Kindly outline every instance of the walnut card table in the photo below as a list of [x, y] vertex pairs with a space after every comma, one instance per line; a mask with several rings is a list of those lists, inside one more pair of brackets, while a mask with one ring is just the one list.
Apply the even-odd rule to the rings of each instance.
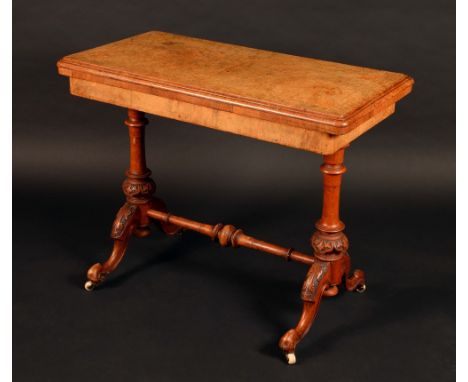
[[[59, 73], [70, 78], [70, 94], [128, 108], [127, 124], [130, 138], [130, 164], [122, 187], [127, 201], [118, 212], [110, 234], [115, 243], [110, 257], [104, 262], [95, 264], [88, 270], [85, 288], [90, 291], [116, 269], [122, 259], [131, 236], [143, 237], [150, 234], [150, 222], [155, 221], [166, 235], [189, 229], [206, 235], [223, 246], [247, 247], [309, 266], [301, 292], [303, 311], [298, 324], [283, 335], [278, 344], [290, 365], [296, 362], [295, 348], [311, 327], [318, 310], [322, 296], [336, 296], [342, 284], [346, 290], [362, 292], [366, 289], [364, 271], [352, 270], [348, 251], [349, 243], [339, 216], [339, 200], [342, 174], [347, 170], [343, 164], [344, 150], [351, 142], [393, 113], [396, 102], [411, 92], [414, 81], [407, 75], [265, 51], [154, 31], [64, 57], [58, 63]], [[164, 201], [154, 196], [155, 186], [145, 160], [144, 132], [147, 121], [145, 113], [156, 115], [321, 154], [324, 161], [320, 169], [323, 174], [323, 198], [322, 217], [315, 223], [316, 230], [310, 238], [313, 254], [308, 254], [257, 239], [230, 225], [202, 223], [168, 213]]]

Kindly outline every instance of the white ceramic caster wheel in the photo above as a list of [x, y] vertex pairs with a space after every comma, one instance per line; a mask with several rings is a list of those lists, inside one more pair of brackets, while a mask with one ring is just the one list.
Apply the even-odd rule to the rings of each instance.
[[295, 364], [296, 362], [296, 358], [295, 353], [288, 353], [286, 354], [285, 355], [286, 359], [288, 364], [291, 365]]
[[364, 293], [366, 290], [367, 289], [366, 284], [361, 284], [363, 285], [359, 285], [356, 289], [357, 292], [360, 293]]
[[93, 290], [95, 286], [95, 285], [92, 281], [88, 280], [84, 285], [85, 290], [89, 292]]

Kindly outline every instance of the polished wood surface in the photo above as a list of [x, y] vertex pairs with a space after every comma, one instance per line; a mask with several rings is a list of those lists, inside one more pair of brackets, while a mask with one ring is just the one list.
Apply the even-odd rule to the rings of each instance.
[[141, 84], [205, 98], [214, 103], [222, 103], [234, 106], [244, 105], [251, 108], [317, 122], [335, 127], [327, 132], [339, 133], [339, 128], [347, 129], [349, 122], [359, 114], [366, 114], [376, 101], [384, 97], [389, 97], [387, 106], [396, 101], [395, 96], [401, 88], [410, 88], [412, 81], [408, 76], [402, 74], [289, 55], [160, 32], [153, 31], [65, 57], [59, 64], [60, 69], [84, 72], [110, 78], [117, 78], [128, 83], [129, 88], [134, 84]]
[[[353, 66], [198, 39], [154, 31], [64, 57], [58, 63], [59, 72], [73, 79], [83, 80], [93, 84], [102, 84], [115, 89], [112, 97], [103, 101], [148, 112], [152, 111], [139, 108], [132, 101], [133, 92], [174, 100], [215, 110], [273, 122], [281, 126], [290, 126], [337, 135], [345, 134], [360, 127], [375, 116], [392, 107], [400, 99], [411, 91], [413, 80], [404, 74]], [[207, 127], [219, 128], [211, 121]], [[85, 92], [75, 94], [90, 98]], [[203, 121], [189, 121], [203, 126]], [[232, 129], [234, 133], [249, 135]]]
[[303, 285], [301, 296], [303, 303], [303, 311], [297, 326], [284, 334], [280, 340], [279, 345], [285, 354], [289, 363], [295, 363], [295, 350], [297, 345], [308, 332], [316, 317], [322, 296], [333, 297], [339, 292], [338, 288], [343, 282], [347, 291], [365, 292], [366, 284], [364, 272], [358, 269], [351, 273], [351, 262], [348, 252], [349, 242], [344, 232], [345, 225], [340, 219], [340, 196], [342, 176], [346, 171], [344, 164], [344, 148], [333, 154], [324, 156], [324, 161], [320, 168], [323, 175], [323, 194], [322, 215], [316, 224], [316, 230], [311, 238], [311, 245], [313, 249], [315, 262], [310, 268]]
[[182, 217], [177, 216], [161, 211], [151, 209], [146, 212], [148, 216], [159, 221], [172, 224], [184, 229], [188, 229], [210, 237], [213, 241], [218, 240], [221, 246], [242, 247], [249, 248], [268, 253], [283, 258], [287, 261], [294, 261], [310, 265], [314, 263], [314, 258], [291, 248], [287, 248], [283, 247], [263, 241], [247, 235], [240, 229], [238, 229], [231, 225], [224, 225], [220, 223], [215, 225], [206, 224]]
[[156, 186], [150, 176], [152, 172], [146, 167], [145, 150], [145, 127], [148, 122], [143, 112], [130, 109], [125, 123], [129, 131], [129, 144], [130, 162], [122, 188], [126, 198], [126, 202], [117, 214], [112, 227], [111, 234], [114, 244], [111, 254], [105, 262], [95, 264], [88, 269], [85, 289], [90, 291], [105, 280], [120, 264], [126, 252], [131, 236], [144, 237], [150, 234], [149, 224], [151, 219], [155, 220], [166, 234], [171, 235], [187, 229], [206, 235], [224, 247], [246, 247], [282, 258], [287, 261], [292, 261], [308, 265], [309, 270], [305, 278], [300, 296], [303, 302], [303, 310], [297, 325], [286, 332], [279, 341], [279, 347], [284, 353], [289, 364], [296, 363], [296, 347], [308, 332], [316, 317], [322, 297], [332, 297], [337, 295], [343, 282], [346, 290], [363, 292], [366, 288], [365, 274], [362, 270], [351, 271], [351, 260], [348, 253], [349, 242], [344, 232], [344, 224], [340, 219], [339, 214], [341, 179], [346, 170], [344, 163], [344, 148], [332, 154], [323, 156], [324, 162], [320, 168], [323, 175], [323, 196], [322, 215], [316, 224], [316, 230], [310, 240], [314, 255], [308, 255], [292, 248], [288, 248], [257, 239], [246, 234], [232, 225], [218, 224], [214, 225], [203, 223], [168, 213], [163, 201], [154, 196]]
[[74, 78], [70, 79], [70, 90], [73, 95], [121, 106], [126, 108], [130, 105], [145, 112], [177, 120], [191, 123], [215, 129], [278, 144], [321, 154], [331, 154], [348, 144], [394, 112], [395, 105], [391, 105], [377, 113], [353, 130], [341, 135], [333, 135], [324, 132], [297, 127], [232, 113], [162, 97], [84, 80]]
[[[165, 234], [172, 235], [187, 229], [206, 235], [224, 247], [246, 247], [309, 266], [300, 295], [303, 304], [298, 323], [281, 337], [279, 345], [290, 365], [296, 362], [295, 349], [314, 323], [323, 297], [335, 297], [341, 290], [363, 292], [367, 289], [363, 270], [351, 270], [351, 259], [348, 253], [349, 241], [344, 232], [345, 226], [340, 217], [340, 195], [343, 175], [346, 171], [344, 164], [345, 148], [354, 140], [394, 112], [396, 102], [411, 91], [413, 80], [406, 75], [286, 55], [159, 32], [151, 32], [66, 57], [58, 62], [59, 72], [70, 77], [70, 92], [75, 95], [127, 108], [130, 162], [122, 188], [126, 201], [117, 214], [110, 233], [115, 245], [108, 259], [89, 267], [85, 289], [92, 290], [114, 271], [122, 261], [131, 236], [144, 237], [150, 234], [150, 223], [154, 221]], [[323, 162], [320, 168], [323, 178], [322, 214], [310, 239], [313, 255], [257, 239], [229, 224], [208, 224], [168, 213], [164, 202], [155, 196], [156, 186], [147, 167], [145, 153], [145, 112], [262, 140], [322, 154]]]
[[[105, 280], [118, 266], [124, 257], [128, 244], [132, 235], [139, 237], [145, 237], [150, 235], [150, 221], [147, 211], [152, 208], [161, 211], [166, 211], [165, 203], [160, 199], [154, 196], [156, 189], [155, 183], [151, 177], [151, 171], [146, 167], [145, 148], [145, 127], [148, 122], [143, 112], [135, 110], [128, 110], [128, 116], [124, 123], [128, 126], [129, 138], [129, 147], [130, 161], [126, 176], [122, 184], [122, 189], [127, 202], [121, 207], [116, 216], [111, 231], [111, 237], [114, 242], [113, 249], [108, 259], [103, 263], [97, 263], [90, 267], [87, 273], [87, 280], [85, 284], [85, 289], [90, 291]], [[172, 235], [180, 231], [179, 227], [169, 223], [161, 222], [160, 227], [166, 234]]]

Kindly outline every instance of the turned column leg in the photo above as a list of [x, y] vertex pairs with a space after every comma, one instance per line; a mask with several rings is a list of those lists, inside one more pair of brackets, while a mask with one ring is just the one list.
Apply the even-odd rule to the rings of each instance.
[[344, 276], [346, 276], [346, 288], [349, 290], [357, 290], [361, 292], [365, 290], [365, 281], [364, 272], [360, 270], [355, 271], [350, 275], [351, 262], [348, 253], [349, 242], [347, 237], [344, 232], [345, 225], [340, 219], [339, 211], [340, 203], [340, 196], [342, 176], [347, 170], [343, 164], [344, 158], [344, 149], [340, 149], [336, 153], [324, 156], [324, 162], [321, 166], [320, 169], [323, 174], [323, 186], [324, 184], [322, 215], [315, 225], [316, 229], [311, 238], [311, 245], [314, 251], [314, 257], [322, 261], [327, 261], [331, 263], [333, 276], [329, 288], [325, 291], [325, 295], [332, 296], [337, 294], [338, 290], [338, 285], [340, 285]]
[[297, 327], [289, 330], [281, 339], [279, 345], [285, 354], [289, 364], [296, 363], [295, 349], [297, 345], [307, 333], [316, 317], [322, 296], [335, 296], [338, 292], [338, 287], [342, 282], [344, 275], [346, 279], [346, 290], [365, 291], [365, 277], [363, 271], [357, 270], [350, 275], [351, 262], [347, 252], [349, 245], [348, 239], [344, 233], [344, 223], [340, 220], [339, 209], [341, 181], [342, 175], [347, 170], [343, 164], [344, 154], [344, 148], [333, 154], [324, 156], [324, 162], [320, 168], [323, 175], [323, 199], [322, 216], [316, 224], [316, 230], [310, 239], [316, 261], [310, 269], [305, 280], [301, 295], [303, 302], [303, 311]]
[[[113, 251], [107, 261], [102, 264], [98, 263], [93, 265], [88, 271], [87, 275], [88, 279], [84, 288], [89, 291], [104, 280], [108, 274], [115, 270], [123, 257], [131, 236], [144, 237], [150, 235], [150, 220], [146, 213], [149, 208], [165, 211], [165, 205], [162, 200], [153, 196], [157, 187], [150, 176], [152, 172], [146, 167], [145, 148], [145, 127], [148, 122], [143, 112], [129, 109], [125, 123], [128, 127], [130, 150], [130, 162], [122, 188], [127, 201], [117, 214], [112, 228], [111, 237], [114, 241]], [[168, 224], [160, 224], [164, 231], [168, 234], [172, 234], [179, 230], [175, 226]]]

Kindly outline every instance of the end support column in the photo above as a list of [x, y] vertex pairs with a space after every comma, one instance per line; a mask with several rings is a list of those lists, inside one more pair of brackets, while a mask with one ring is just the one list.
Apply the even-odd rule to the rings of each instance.
[[310, 240], [314, 253], [315, 262], [310, 268], [303, 285], [301, 296], [303, 303], [303, 311], [297, 326], [284, 334], [279, 343], [280, 348], [284, 353], [289, 364], [294, 364], [296, 360], [295, 350], [297, 345], [307, 333], [312, 325], [317, 314], [322, 296], [335, 296], [338, 292], [338, 285], [342, 283], [344, 275], [346, 278], [346, 289], [351, 290], [365, 291], [364, 273], [358, 269], [349, 277], [351, 262], [347, 252], [349, 245], [348, 239], [344, 233], [345, 224], [340, 220], [339, 212], [342, 175], [347, 171], [343, 164], [344, 156], [344, 147], [333, 154], [324, 156], [324, 162], [320, 168], [323, 175], [323, 200], [322, 215], [315, 225], [316, 229]]
[[[144, 237], [150, 235], [150, 220], [147, 214], [149, 208], [166, 211], [165, 202], [153, 196], [156, 190], [156, 184], [151, 178], [151, 171], [146, 167], [145, 146], [145, 128], [148, 122], [144, 113], [136, 110], [129, 109], [127, 118], [125, 122], [129, 132], [129, 144], [130, 162], [122, 188], [126, 198], [126, 202], [118, 212], [114, 220], [111, 232], [111, 238], [115, 241], [111, 255], [103, 264], [97, 263], [90, 267], [87, 273], [87, 281], [84, 289], [90, 291], [104, 280], [109, 274], [115, 270], [123, 258], [131, 236]], [[178, 227], [161, 224], [165, 233], [172, 234], [178, 231]]]
[[316, 229], [310, 240], [316, 258], [323, 261], [330, 261], [337, 260], [344, 253], [346, 253], [349, 246], [349, 242], [344, 232], [345, 225], [340, 219], [339, 211], [340, 209], [340, 195], [342, 179], [342, 175], [346, 172], [346, 168], [343, 163], [344, 159], [344, 147], [333, 154], [323, 156], [324, 162], [320, 167], [323, 177], [323, 196], [322, 215], [315, 225]]

